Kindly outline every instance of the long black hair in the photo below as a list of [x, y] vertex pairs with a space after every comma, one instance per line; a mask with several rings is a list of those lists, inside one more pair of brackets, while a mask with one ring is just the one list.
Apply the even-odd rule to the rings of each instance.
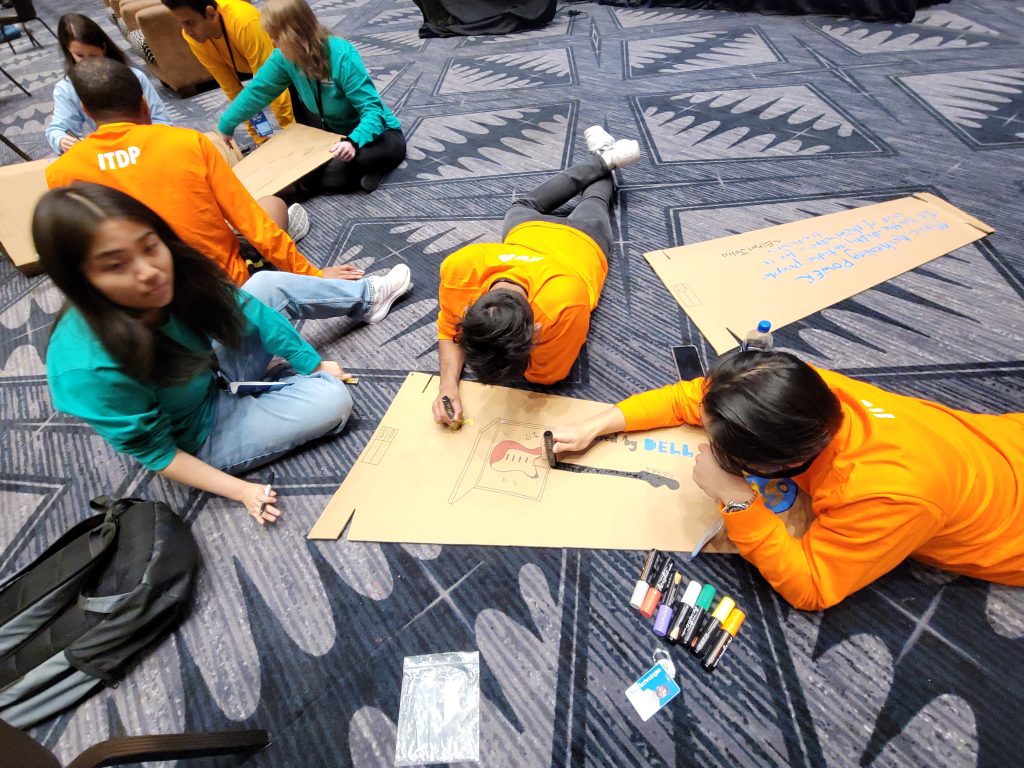
[[703, 422], [715, 460], [725, 470], [734, 474], [753, 473], [765, 468], [795, 467], [814, 459], [831, 441], [842, 422], [842, 413], [838, 399], [818, 373], [794, 355], [783, 352], [736, 352], [720, 358], [708, 375], [702, 402], [704, 415]]
[[70, 52], [69, 46], [72, 41], [103, 48], [106, 57], [128, 66], [128, 62], [123, 52], [100, 27], [96, 22], [84, 15], [77, 13], [64, 14], [59, 20], [57, 34], [59, 45], [63, 54], [65, 74], [69, 72], [76, 62]]
[[128, 376], [153, 385], [181, 384], [215, 363], [212, 352], [200, 353], [193, 352], [142, 321], [140, 313], [115, 304], [89, 282], [81, 269], [100, 225], [111, 219], [126, 219], [152, 228], [171, 252], [174, 274], [173, 297], [167, 311], [201, 339], [213, 338], [227, 346], [237, 346], [243, 338], [246, 323], [237, 302], [237, 289], [215, 263], [185, 243], [163, 219], [144, 204], [126, 194], [98, 184], [77, 182], [71, 186], [48, 191], [36, 206], [32, 226], [33, 239], [44, 270], [72, 304], [81, 313], [101, 343]]

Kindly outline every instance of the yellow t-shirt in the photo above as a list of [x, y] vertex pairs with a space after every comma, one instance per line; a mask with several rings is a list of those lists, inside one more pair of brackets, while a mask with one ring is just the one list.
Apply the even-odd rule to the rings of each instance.
[[[243, 87], [232, 64], [232, 54], [237, 71], [255, 74], [274, 50], [274, 46], [265, 30], [261, 27], [259, 10], [245, 0], [217, 0], [217, 4], [227, 35], [199, 43], [182, 30], [183, 38], [200, 63], [210, 72], [229, 100], [233, 100]], [[291, 124], [294, 120], [290, 96], [287, 89], [272, 103], [271, 107], [281, 127]]]

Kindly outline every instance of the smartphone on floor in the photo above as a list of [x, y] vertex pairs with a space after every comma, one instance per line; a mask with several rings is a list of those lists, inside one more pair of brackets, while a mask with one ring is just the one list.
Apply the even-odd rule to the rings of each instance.
[[671, 348], [680, 381], [686, 381], [705, 376], [705, 371], [699, 356], [696, 345], [678, 345]]

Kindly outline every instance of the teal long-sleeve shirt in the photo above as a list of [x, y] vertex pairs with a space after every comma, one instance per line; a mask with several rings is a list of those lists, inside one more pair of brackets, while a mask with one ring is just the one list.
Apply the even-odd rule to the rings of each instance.
[[331, 79], [319, 82], [323, 110], [321, 114], [317, 100], [317, 81], [309, 77], [283, 55], [279, 49], [275, 49], [260, 69], [231, 103], [218, 122], [220, 133], [230, 135], [239, 124], [264, 108], [286, 88], [293, 83], [306, 110], [322, 117], [326, 129], [346, 136], [359, 148], [377, 139], [388, 129], [400, 129], [400, 122], [381, 99], [355, 47], [346, 40], [332, 36], [327, 43], [330, 60]]
[[[194, 454], [207, 439], [213, 426], [213, 404], [218, 391], [213, 370], [205, 370], [183, 384], [158, 386], [141, 382], [128, 376], [111, 356], [78, 310], [70, 307], [59, 320], [52, 334], [46, 357], [47, 377], [54, 406], [57, 410], [82, 419], [117, 450], [131, 455], [148, 469], [159, 471], [169, 466], [178, 449]], [[238, 300], [246, 322], [245, 335], [257, 334], [265, 350], [285, 358], [298, 373], [309, 374], [321, 361], [320, 355], [305, 341], [285, 318], [243, 291], [237, 291]], [[172, 315], [158, 330], [194, 352], [210, 350], [210, 340], [198, 337]]]

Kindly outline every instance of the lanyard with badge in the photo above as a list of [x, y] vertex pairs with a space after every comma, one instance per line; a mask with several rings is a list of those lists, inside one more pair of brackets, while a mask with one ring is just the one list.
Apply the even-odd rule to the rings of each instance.
[[[251, 116], [248, 122], [259, 137], [266, 138], [272, 134], [273, 130], [263, 110], [260, 111]], [[230, 60], [231, 67], [234, 74], [238, 77], [239, 73], [233, 52], [231, 42], [227, 32], [222, 10], [219, 17], [223, 37]], [[241, 79], [239, 76], [239, 81], [241, 84]]]

